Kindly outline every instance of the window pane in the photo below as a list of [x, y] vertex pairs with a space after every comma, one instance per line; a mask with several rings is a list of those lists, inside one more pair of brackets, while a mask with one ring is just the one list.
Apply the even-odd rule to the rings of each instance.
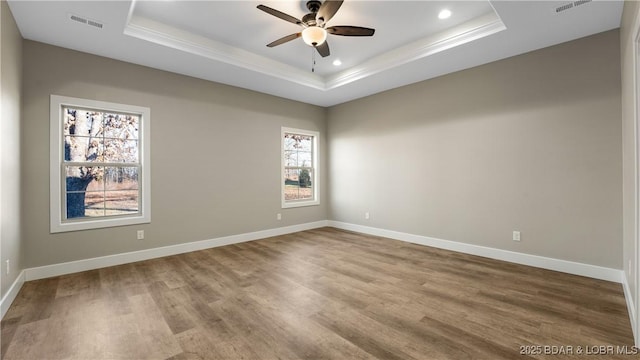
[[299, 173], [299, 185], [301, 189], [307, 189], [312, 188], [312, 181], [313, 177], [312, 170], [306, 169], [301, 169]]
[[298, 166], [297, 156], [297, 152], [295, 151], [288, 150], [284, 152], [284, 166], [288, 167], [290, 166], [294, 166], [292, 167]]
[[89, 191], [104, 191], [105, 187], [104, 176], [104, 168], [100, 167], [101, 168], [97, 168], [96, 175], [94, 179], [88, 185], [86, 190]]
[[298, 149], [301, 151], [311, 152], [312, 148], [312, 137], [310, 136], [299, 136], [298, 139], [299, 144], [298, 145]]
[[103, 207], [104, 199], [103, 192], [66, 192], [66, 204], [67, 212], [66, 217], [69, 219], [87, 217], [97, 217], [104, 216], [104, 211]]
[[87, 167], [65, 166], [65, 179], [67, 218], [74, 218], [92, 216], [102, 216], [104, 212], [100, 212], [96, 204], [103, 201], [101, 199], [104, 186], [101, 180], [104, 169], [101, 167]]
[[298, 181], [299, 177], [299, 170], [295, 169], [285, 169], [285, 185], [294, 185], [298, 186], [299, 185]]
[[85, 192], [77, 192], [71, 193], [67, 192], [65, 201], [66, 203], [66, 218], [71, 219], [71, 218], [84, 217], [85, 215]]
[[105, 162], [118, 162], [135, 163], [139, 162], [138, 145], [138, 140], [126, 140], [110, 139], [106, 139], [105, 142], [104, 155], [103, 157]]
[[102, 190], [104, 186], [102, 184], [98, 179], [102, 179], [103, 167], [89, 167], [65, 166], [66, 182], [66, 192], [78, 192]]
[[302, 152], [298, 152], [298, 162], [297, 166], [304, 167], [311, 167], [313, 166], [312, 161], [312, 156], [311, 152], [301, 151]]
[[64, 135], [87, 136], [98, 137], [102, 137], [102, 114], [103, 113], [79, 109], [69, 108], [64, 108], [63, 113], [64, 117], [63, 122]]
[[299, 199], [299, 189], [297, 186], [289, 185], [285, 185], [285, 193], [284, 191], [285, 200], [289, 201], [291, 200], [295, 200]]
[[296, 134], [285, 133], [284, 144], [284, 150], [292, 150], [307, 151], [311, 151], [312, 145], [312, 141], [313, 137], [304, 135]]
[[297, 170], [299, 169], [285, 169], [285, 190], [284, 192], [285, 200], [307, 200], [313, 198], [312, 171], [307, 169]]
[[299, 200], [308, 200], [313, 198], [313, 191], [311, 187], [307, 187], [309, 188], [300, 188], [299, 191]]
[[138, 167], [107, 167], [104, 174], [105, 190], [136, 190], [139, 188], [138, 179]]
[[101, 217], [105, 215], [104, 209], [105, 205], [104, 200], [104, 192], [92, 191], [87, 191], [85, 197], [84, 201], [85, 215], [83, 216], [90, 217]]
[[285, 200], [294, 200], [298, 198], [299, 194], [299, 170], [289, 169], [285, 169], [285, 191], [284, 189]]
[[69, 135], [64, 137], [64, 161], [81, 162], [94, 162], [103, 161], [103, 151], [104, 151], [102, 139], [88, 136], [73, 136]]
[[295, 145], [296, 145], [296, 141], [292, 136], [294, 135], [290, 134], [285, 134], [284, 141], [284, 150], [290, 150], [288, 151], [295, 150], [296, 150]]
[[62, 118], [63, 126], [63, 133], [65, 136], [70, 135], [74, 132], [73, 126], [75, 121], [75, 110], [70, 109], [66, 108], [63, 108], [63, 120]]
[[137, 190], [114, 190], [105, 192], [105, 215], [109, 216], [112, 215], [118, 215], [133, 214], [138, 212], [138, 198], [139, 194]]
[[106, 113], [104, 115], [104, 135], [106, 138], [123, 139], [121, 140], [134, 139], [132, 140], [138, 139], [139, 120], [140, 120], [139, 116], [122, 114]]

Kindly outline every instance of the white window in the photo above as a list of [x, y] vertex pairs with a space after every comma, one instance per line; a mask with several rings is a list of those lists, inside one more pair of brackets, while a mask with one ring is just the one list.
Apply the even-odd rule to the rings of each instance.
[[318, 153], [319, 133], [317, 132], [287, 128], [282, 128], [281, 140], [282, 140], [282, 208], [316, 205], [319, 204], [318, 185], [319, 172], [318, 165]]
[[50, 210], [51, 218], [50, 229], [51, 233], [146, 223], [150, 222], [150, 176], [149, 130], [150, 108], [51, 95], [50, 112]]

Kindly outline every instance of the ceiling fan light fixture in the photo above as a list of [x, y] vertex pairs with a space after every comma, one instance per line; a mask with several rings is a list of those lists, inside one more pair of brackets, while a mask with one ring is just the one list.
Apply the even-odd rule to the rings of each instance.
[[317, 26], [312, 26], [305, 28], [302, 32], [302, 37], [304, 42], [308, 45], [314, 47], [318, 46], [325, 42], [327, 37], [327, 33], [325, 29]]

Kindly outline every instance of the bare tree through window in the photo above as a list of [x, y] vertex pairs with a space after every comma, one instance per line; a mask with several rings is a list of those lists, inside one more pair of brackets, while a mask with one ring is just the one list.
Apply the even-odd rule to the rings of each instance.
[[139, 209], [139, 173], [140, 169], [139, 146], [139, 136], [140, 116], [136, 115], [67, 107], [63, 107], [64, 161], [66, 218], [99, 217], [137, 213]]

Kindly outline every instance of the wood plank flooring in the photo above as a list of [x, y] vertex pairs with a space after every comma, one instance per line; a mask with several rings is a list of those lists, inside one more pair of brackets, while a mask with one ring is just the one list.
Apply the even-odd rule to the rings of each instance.
[[[25, 283], [2, 323], [2, 359], [344, 359], [560, 359], [565, 357], [520, 353], [522, 345], [571, 346], [574, 354], [579, 346], [620, 346], [627, 345], [632, 353], [633, 340], [622, 285], [329, 228], [323, 228], [278, 237]], [[637, 355], [603, 356], [602, 358], [636, 359]]]

